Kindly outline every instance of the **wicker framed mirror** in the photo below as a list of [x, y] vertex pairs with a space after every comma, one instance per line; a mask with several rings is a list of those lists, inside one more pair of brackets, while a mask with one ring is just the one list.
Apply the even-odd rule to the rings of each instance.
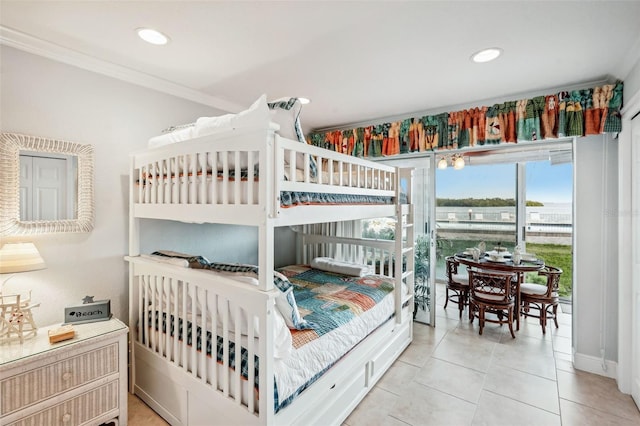
[[[91, 145], [13, 133], [0, 133], [0, 235], [18, 235], [90, 232], [94, 225], [94, 151]], [[48, 204], [52, 199], [64, 206], [69, 212], [61, 215], [54, 212], [43, 215], [25, 214], [27, 203], [26, 197], [29, 192], [25, 187], [25, 181], [30, 181], [25, 175], [24, 161], [26, 157], [54, 159], [69, 165], [63, 165], [60, 170], [69, 175], [60, 191], [50, 190], [51, 196], [47, 198], [44, 190], [33, 191], [44, 195], [39, 198], [41, 205], [39, 211], [45, 208], [52, 210]], [[67, 194], [71, 198], [63, 197], [59, 194]], [[57, 175], [57, 171], [51, 174]]]

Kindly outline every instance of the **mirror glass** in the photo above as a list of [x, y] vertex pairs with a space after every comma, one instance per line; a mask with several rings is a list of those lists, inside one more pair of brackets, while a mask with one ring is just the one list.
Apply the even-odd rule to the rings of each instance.
[[11, 235], [68, 232], [88, 232], [93, 228], [94, 214], [93, 183], [93, 149], [91, 145], [11, 133], [0, 133], [0, 208], [0, 235]]
[[77, 185], [78, 179], [77, 156], [60, 154], [26, 151], [20, 151], [19, 177], [20, 181], [19, 205], [21, 221], [58, 220], [77, 219]]

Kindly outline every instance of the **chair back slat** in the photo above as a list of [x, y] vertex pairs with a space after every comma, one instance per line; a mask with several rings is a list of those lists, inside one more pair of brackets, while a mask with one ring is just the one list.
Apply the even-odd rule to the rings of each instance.
[[470, 291], [473, 298], [483, 299], [498, 303], [511, 303], [515, 300], [517, 289], [517, 282], [515, 273], [490, 271], [468, 268], [469, 275]]
[[449, 256], [445, 258], [446, 262], [446, 266], [447, 278], [449, 282], [453, 282], [453, 276], [458, 274], [458, 269], [459, 263], [455, 260], [453, 256]]
[[547, 265], [537, 273], [538, 275], [546, 277], [546, 285], [547, 289], [546, 293], [546, 297], [552, 297], [552, 293], [557, 293], [559, 289], [559, 284], [561, 275], [563, 272], [563, 270], [557, 267]]

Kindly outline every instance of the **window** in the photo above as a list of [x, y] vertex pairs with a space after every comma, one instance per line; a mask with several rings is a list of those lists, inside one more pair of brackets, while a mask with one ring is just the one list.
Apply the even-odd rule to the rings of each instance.
[[[529, 148], [465, 154], [466, 166], [458, 171], [450, 167], [436, 170], [436, 204], [437, 256], [436, 280], [445, 280], [444, 257], [476, 245], [482, 240], [490, 247], [503, 246], [510, 251], [519, 243], [527, 252], [535, 254], [547, 263], [563, 269], [560, 294], [561, 298], [570, 299], [572, 286], [573, 170], [570, 144], [553, 144], [553, 149]], [[535, 280], [534, 274], [527, 279]]]

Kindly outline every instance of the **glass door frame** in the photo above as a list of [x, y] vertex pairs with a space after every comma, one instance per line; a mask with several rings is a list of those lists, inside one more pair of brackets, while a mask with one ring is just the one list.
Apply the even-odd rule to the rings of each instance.
[[418, 155], [409, 155], [396, 159], [385, 158], [377, 161], [391, 166], [405, 168], [412, 168], [426, 170], [424, 174], [428, 180], [425, 190], [427, 194], [421, 194], [420, 197], [424, 200], [427, 207], [424, 212], [425, 225], [417, 224], [415, 218], [421, 216], [416, 214], [417, 173], [414, 173], [414, 179], [412, 191], [413, 196], [415, 237], [419, 235], [427, 235], [430, 241], [429, 246], [429, 274], [427, 282], [430, 296], [428, 310], [429, 308], [428, 325], [435, 326], [436, 316], [436, 276], [436, 260], [435, 207], [436, 202], [435, 191], [435, 177], [436, 153], [421, 153]]
[[515, 225], [516, 235], [516, 245], [520, 245], [526, 253], [526, 164], [521, 162], [517, 162], [515, 171], [516, 175], [516, 221]]
[[436, 188], [435, 181], [436, 157], [434, 153], [433, 155], [428, 156], [429, 165], [428, 170], [428, 191], [429, 197], [427, 218], [425, 234], [429, 236], [430, 241], [429, 260], [429, 279], [428, 284], [431, 292], [430, 305], [430, 311], [429, 325], [436, 326], [436, 304], [435, 302], [437, 297], [436, 292], [436, 258], [437, 254], [436, 233]]

